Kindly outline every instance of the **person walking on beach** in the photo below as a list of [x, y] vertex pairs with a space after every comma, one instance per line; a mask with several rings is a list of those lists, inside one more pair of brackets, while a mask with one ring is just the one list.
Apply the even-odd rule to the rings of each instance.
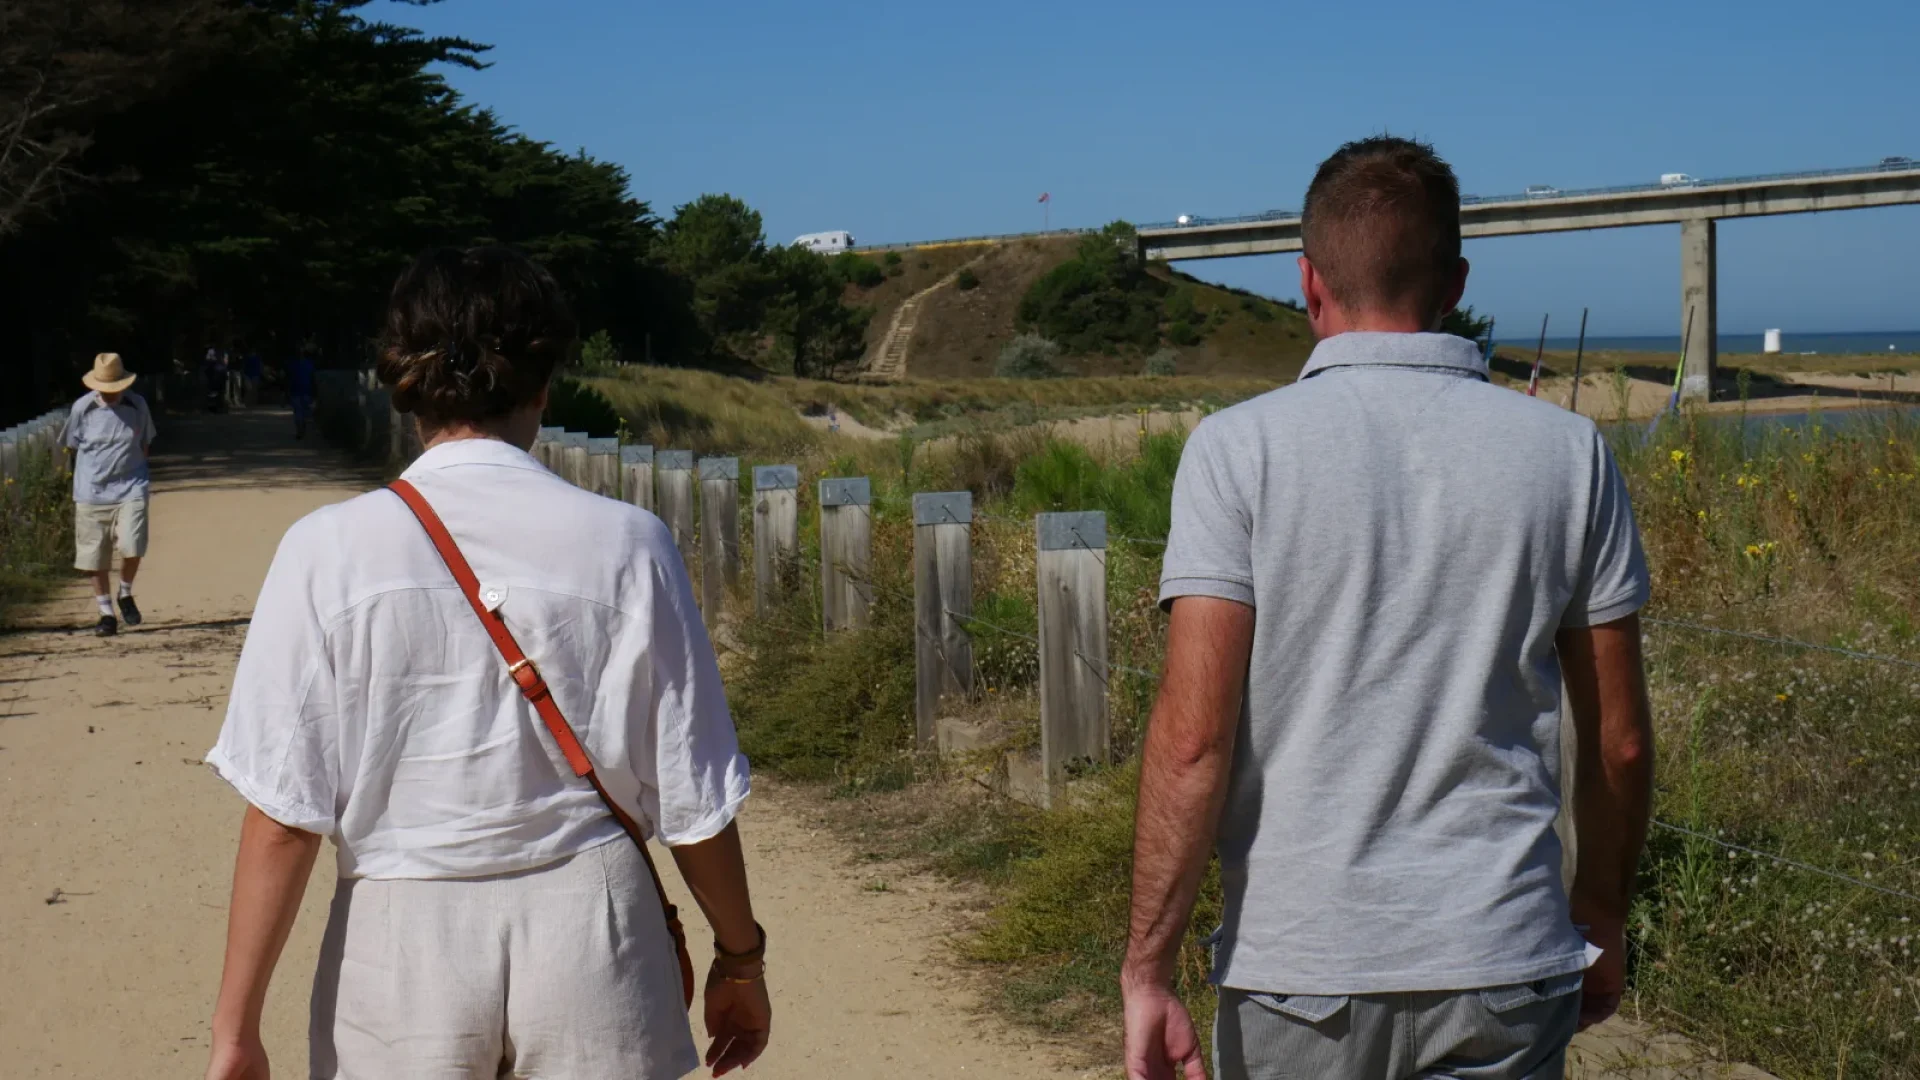
[[[1615, 1010], [1624, 986], [1624, 918], [1649, 819], [1653, 748], [1637, 618], [1650, 584], [1626, 488], [1606, 444], [1590, 420], [1493, 385], [1474, 342], [1435, 332], [1465, 290], [1457, 180], [1428, 145], [1380, 136], [1345, 145], [1321, 165], [1305, 198], [1301, 287], [1317, 344], [1297, 383], [1210, 416], [1192, 433], [1177, 473], [1160, 600], [1172, 609], [1164, 676], [1142, 753], [1130, 937], [1122, 978], [1129, 1077], [1204, 1076], [1196, 1032], [1171, 983], [1208, 854], [1218, 845], [1225, 907], [1210, 974], [1220, 989], [1213, 1050], [1219, 1078], [1562, 1077], [1570, 1036]], [[1570, 892], [1562, 884], [1562, 739], [1577, 740], [1577, 866]], [[1572, 716], [1560, 715], [1563, 680]]]
[[264, 581], [235, 676], [226, 723], [206, 762], [245, 798], [224, 968], [214, 1019], [210, 1080], [267, 1077], [259, 1020], [267, 988], [323, 837], [334, 840], [339, 872], [312, 994], [309, 1065], [312, 1077], [678, 1078], [701, 1066], [685, 1013], [694, 985], [677, 922], [641, 840], [646, 833], [667, 846], [717, 937], [704, 993], [708, 1064], [717, 1076], [754, 1062], [767, 1044], [771, 1015], [764, 975], [765, 934], [755, 922], [735, 816], [750, 789], [713, 651], [668, 529], [652, 514], [564, 483], [529, 456], [553, 374], [572, 349], [575, 326], [553, 277], [526, 257], [501, 247], [424, 254], [395, 284], [378, 369], [396, 408], [417, 416], [426, 449], [393, 486], [311, 514], [288, 530]]
[[112, 560], [117, 552], [122, 561], [117, 600], [118, 614], [130, 626], [138, 626], [143, 619], [134, 597], [134, 583], [148, 544], [149, 452], [157, 431], [148, 404], [130, 389], [138, 377], [127, 372], [118, 353], [96, 355], [92, 370], [80, 380], [89, 389], [71, 407], [63, 442], [71, 457], [75, 511], [76, 569], [91, 576], [98, 616], [96, 634], [109, 637], [117, 633], [116, 599], [111, 590]]

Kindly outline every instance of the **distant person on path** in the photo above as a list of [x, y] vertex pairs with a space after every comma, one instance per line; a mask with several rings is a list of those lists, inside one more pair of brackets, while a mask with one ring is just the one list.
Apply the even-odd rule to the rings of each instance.
[[118, 629], [110, 578], [114, 553], [121, 556], [121, 577], [117, 599], [118, 612], [129, 626], [139, 626], [143, 618], [134, 598], [134, 582], [148, 543], [149, 450], [157, 432], [148, 404], [130, 389], [137, 377], [126, 372], [120, 355], [101, 352], [82, 381], [89, 391], [72, 404], [63, 442], [71, 454], [75, 508], [76, 569], [92, 576], [98, 617], [96, 634], [111, 637]]
[[269, 982], [324, 836], [336, 847], [339, 874], [312, 995], [309, 1073], [313, 1077], [680, 1077], [700, 1067], [682, 996], [693, 991], [641, 833], [665, 843], [717, 937], [705, 988], [706, 1063], [721, 1075], [757, 1059], [770, 1032], [762, 931], [754, 919], [735, 815], [750, 791], [714, 652], [669, 532], [653, 514], [562, 482], [529, 455], [554, 374], [572, 349], [576, 327], [552, 276], [521, 254], [494, 247], [429, 252], [403, 274], [394, 289], [378, 369], [397, 409], [417, 417], [426, 448], [396, 485], [314, 513], [289, 529], [266, 576], [235, 676], [225, 726], [205, 761], [248, 801], [235, 870], [225, 969], [212, 1024], [211, 1080], [267, 1077], [259, 1020]]
[[258, 405], [262, 383], [264, 378], [264, 360], [257, 349], [249, 349], [246, 354], [242, 366], [243, 400], [246, 407], [251, 408]]
[[289, 402], [293, 415], [296, 438], [303, 439], [314, 408], [316, 375], [314, 359], [306, 350], [302, 349], [289, 365], [287, 374]]
[[227, 367], [224, 359], [218, 348], [210, 347], [206, 351], [202, 371], [205, 387], [207, 410], [214, 412], [224, 412], [226, 408], [227, 384]]
[[[1217, 846], [1226, 905], [1210, 974], [1221, 990], [1213, 1044], [1218, 1078], [1561, 1078], [1570, 1036], [1614, 1012], [1624, 987], [1627, 902], [1649, 819], [1653, 745], [1637, 618], [1650, 586], [1626, 485], [1591, 421], [1491, 384], [1475, 342], [1436, 332], [1466, 286], [1455, 175], [1425, 144], [1380, 136], [1346, 145], [1321, 165], [1305, 198], [1301, 287], [1317, 345], [1298, 382], [1208, 417], [1190, 437], [1177, 474], [1160, 600], [1171, 609], [1166, 666], [1141, 761], [1130, 941], [1122, 979], [1128, 1076], [1202, 1078], [1202, 1048], [1171, 983], [1208, 856]], [[1577, 740], [1577, 868], [1569, 895], [1561, 876], [1562, 739]], [[1563, 678], [1572, 716], [1560, 714]]]

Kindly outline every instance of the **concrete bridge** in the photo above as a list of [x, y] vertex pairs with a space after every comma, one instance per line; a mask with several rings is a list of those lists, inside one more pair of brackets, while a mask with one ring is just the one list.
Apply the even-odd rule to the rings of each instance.
[[[1686, 359], [1682, 396], [1692, 401], [1709, 398], [1716, 364], [1717, 310], [1716, 224], [1720, 219], [1920, 204], [1920, 161], [1889, 157], [1881, 165], [1810, 172], [1571, 191], [1539, 190], [1524, 195], [1462, 198], [1462, 233], [1467, 238], [1668, 224], [1680, 224], [1682, 273], [1680, 316]], [[1139, 228], [1139, 242], [1144, 256], [1172, 261], [1301, 251], [1300, 214], [1278, 211], [1266, 214], [1224, 219], [1192, 218]]]

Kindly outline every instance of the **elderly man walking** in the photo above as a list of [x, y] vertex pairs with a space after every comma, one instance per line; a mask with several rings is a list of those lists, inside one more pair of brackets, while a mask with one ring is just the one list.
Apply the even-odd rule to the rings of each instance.
[[[1123, 977], [1128, 1076], [1203, 1078], [1201, 1047], [1170, 980], [1204, 869], [1217, 841], [1226, 906], [1211, 971], [1221, 993], [1213, 1043], [1218, 1078], [1562, 1077], [1570, 1036], [1616, 1009], [1624, 980], [1624, 918], [1648, 819], [1653, 751], [1637, 618], [1649, 581], [1624, 481], [1592, 422], [1492, 384], [1474, 342], [1435, 332], [1465, 290], [1456, 177], [1427, 145], [1383, 136], [1345, 145], [1318, 168], [1303, 210], [1302, 294], [1318, 343], [1298, 382], [1207, 418], [1193, 433], [1178, 471], [1160, 598], [1172, 610], [1165, 673], [1144, 748], [1136, 830], [1131, 936]], [[1577, 740], [1577, 868], [1570, 892], [1561, 881], [1561, 739]], [[1560, 714], [1563, 679], [1572, 715]]]
[[137, 378], [127, 373], [118, 353], [101, 353], [95, 359], [93, 370], [81, 379], [90, 390], [73, 404], [65, 434], [65, 446], [71, 452], [75, 509], [76, 568], [92, 576], [99, 618], [95, 633], [106, 637], [116, 633], [115, 601], [109, 591], [113, 555], [117, 550], [122, 560], [117, 603], [119, 613], [130, 627], [142, 621], [133, 593], [134, 581], [148, 542], [148, 453], [156, 432], [150, 409], [141, 396], [129, 390]]

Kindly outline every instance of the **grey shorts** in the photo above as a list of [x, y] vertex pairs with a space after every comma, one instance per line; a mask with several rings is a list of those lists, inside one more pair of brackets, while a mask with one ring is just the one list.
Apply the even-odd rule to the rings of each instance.
[[119, 503], [99, 504], [75, 503], [76, 569], [89, 572], [110, 570], [115, 552], [124, 557], [143, 557], [148, 546], [148, 499], [142, 496]]
[[1214, 1037], [1215, 1080], [1272, 1080], [1339, 1077], [1345, 1080], [1402, 1080], [1420, 1077], [1450, 1077], [1465, 1080], [1562, 1080], [1568, 1046], [1578, 1023], [1583, 974], [1577, 973], [1524, 984], [1472, 990], [1325, 997], [1274, 994], [1222, 988]]

